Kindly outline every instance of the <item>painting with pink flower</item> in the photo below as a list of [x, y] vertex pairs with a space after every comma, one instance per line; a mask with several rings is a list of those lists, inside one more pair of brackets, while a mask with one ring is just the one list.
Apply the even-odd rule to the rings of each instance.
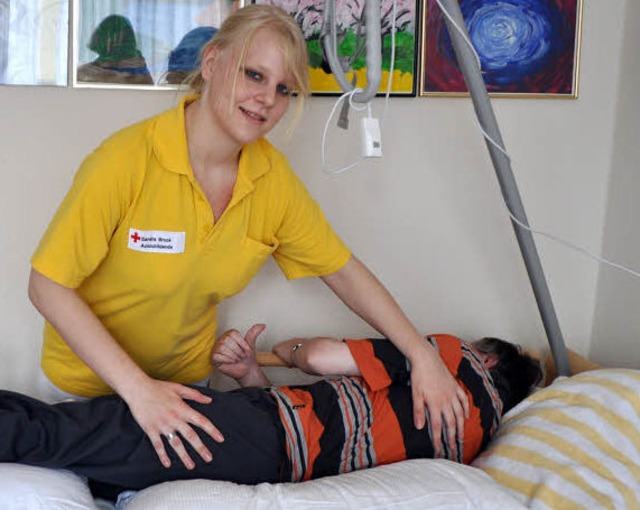
[[[577, 98], [578, 88], [582, 0], [460, 0], [459, 4], [466, 26], [469, 38], [477, 53], [488, 92], [493, 96], [522, 97], [554, 97]], [[447, 96], [466, 95], [467, 90], [439, 4], [438, 0], [423, 0], [423, 31], [421, 47], [420, 95]]]
[[[390, 78], [392, 95], [416, 96], [418, 26], [416, 13], [418, 4], [416, 0], [396, 0], [395, 19], [394, 17], [393, 0], [381, 0], [382, 74], [380, 93], [386, 93]], [[288, 13], [298, 22], [306, 39], [309, 56], [309, 67], [312, 90], [314, 94], [334, 94], [342, 92], [329, 67], [327, 60], [323, 54], [320, 38], [324, 14], [324, 0], [253, 0], [257, 3], [276, 5]], [[338, 55], [348, 68], [347, 78], [355, 81], [357, 87], [366, 87], [366, 59], [364, 13], [365, 0], [336, 0], [336, 10], [338, 41]], [[395, 53], [391, 70], [392, 29], [395, 25]]]

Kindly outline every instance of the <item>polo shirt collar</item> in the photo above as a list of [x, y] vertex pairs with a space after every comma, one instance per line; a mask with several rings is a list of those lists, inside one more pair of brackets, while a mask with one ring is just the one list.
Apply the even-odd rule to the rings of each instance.
[[163, 168], [176, 173], [186, 175], [192, 175], [192, 170], [190, 164], [186, 134], [185, 113], [185, 108], [187, 104], [196, 100], [198, 96], [192, 94], [182, 98], [178, 106], [159, 115], [157, 121], [155, 128], [153, 144], [154, 152]]

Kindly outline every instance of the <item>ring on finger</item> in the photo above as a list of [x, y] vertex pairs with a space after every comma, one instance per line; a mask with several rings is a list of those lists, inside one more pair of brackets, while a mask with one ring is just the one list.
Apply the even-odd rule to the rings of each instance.
[[170, 443], [175, 437], [176, 439], [177, 435], [175, 432], [170, 432], [166, 434], [165, 435], [165, 436]]

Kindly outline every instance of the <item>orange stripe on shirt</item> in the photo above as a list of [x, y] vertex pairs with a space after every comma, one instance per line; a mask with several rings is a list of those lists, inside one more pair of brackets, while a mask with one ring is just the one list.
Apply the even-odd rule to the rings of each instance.
[[455, 376], [463, 356], [460, 346], [460, 339], [454, 336], [446, 334], [427, 335], [438, 343], [440, 357], [451, 373]]
[[388, 393], [388, 388], [376, 393], [372, 406], [373, 410], [372, 413], [374, 417], [372, 427], [372, 433], [377, 463], [377, 465], [382, 465], [400, 461], [406, 459], [406, 451], [404, 445], [404, 439], [398, 419], [387, 397]]
[[373, 350], [373, 346], [371, 342], [365, 340], [349, 339], [344, 339], [363, 377], [370, 388], [375, 391], [388, 387], [392, 382], [382, 362], [376, 358]]
[[468, 464], [475, 458], [479, 451], [483, 440], [483, 431], [481, 423], [480, 409], [473, 404], [472, 395], [468, 389], [464, 388], [465, 392], [469, 399], [469, 418], [465, 420], [463, 446], [463, 463]]

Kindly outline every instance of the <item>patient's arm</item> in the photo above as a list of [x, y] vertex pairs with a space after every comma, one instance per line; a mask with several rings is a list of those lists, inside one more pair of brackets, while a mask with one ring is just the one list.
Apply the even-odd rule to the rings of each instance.
[[281, 358], [290, 366], [297, 367], [309, 374], [327, 376], [336, 376], [340, 375], [353, 376], [361, 375], [357, 365], [346, 343], [335, 338], [327, 337], [316, 337], [311, 339], [295, 338], [280, 342], [273, 347], [273, 352]]
[[245, 336], [236, 330], [229, 330], [224, 333], [217, 340], [212, 351], [212, 363], [220, 372], [233, 378], [243, 387], [252, 386], [259, 387], [270, 386], [270, 382], [258, 364], [255, 353], [256, 341], [258, 337], [264, 330], [266, 326], [262, 324], [254, 324], [247, 332]]

